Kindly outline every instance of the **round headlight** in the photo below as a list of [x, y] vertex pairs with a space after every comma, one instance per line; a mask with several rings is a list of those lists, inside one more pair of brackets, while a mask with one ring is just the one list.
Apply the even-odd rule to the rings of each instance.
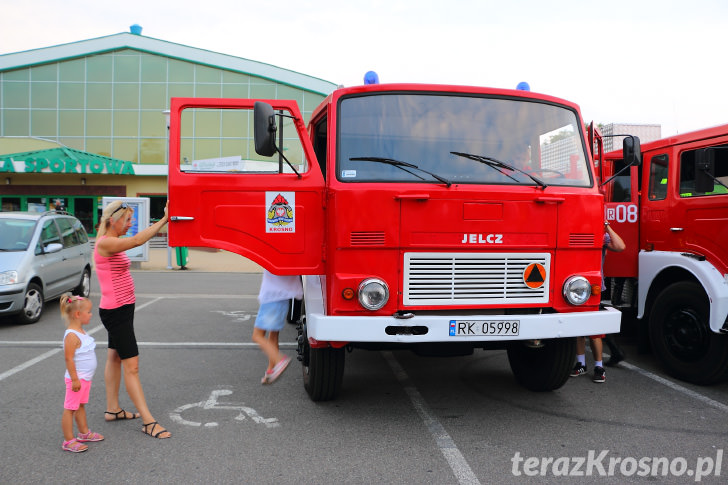
[[375, 278], [368, 278], [361, 282], [358, 289], [358, 300], [363, 307], [369, 310], [377, 310], [381, 308], [387, 303], [389, 296], [389, 291], [387, 285], [383, 280]]
[[582, 305], [591, 297], [591, 286], [588, 280], [581, 276], [572, 276], [565, 281], [563, 288], [563, 296], [571, 305]]

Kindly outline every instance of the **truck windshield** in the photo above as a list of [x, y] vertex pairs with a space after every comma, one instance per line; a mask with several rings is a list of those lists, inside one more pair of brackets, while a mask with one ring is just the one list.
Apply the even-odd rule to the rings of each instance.
[[[432, 173], [454, 184], [491, 184], [545, 186], [588, 186], [592, 183], [578, 117], [574, 111], [565, 107], [535, 100], [529, 100], [453, 94], [407, 93], [398, 92], [357, 95], [342, 99], [339, 106], [338, 127], [337, 178], [343, 182], [391, 182], [432, 183], [432, 177], [422, 177], [422, 170]], [[420, 171], [404, 170], [393, 164], [371, 163], [372, 159], [402, 160], [417, 166]]]

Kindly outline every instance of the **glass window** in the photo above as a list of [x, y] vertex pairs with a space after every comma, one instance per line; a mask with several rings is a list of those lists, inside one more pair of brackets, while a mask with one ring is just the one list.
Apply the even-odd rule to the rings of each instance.
[[133, 83], [116, 83], [114, 86], [114, 103], [113, 107], [116, 109], [139, 109], [139, 84]]
[[88, 242], [88, 237], [87, 232], [84, 227], [80, 220], [73, 221], [73, 227], [75, 234], [76, 238], [80, 244], [84, 244], [84, 243]]
[[[437, 176], [453, 183], [516, 185], [553, 185], [586, 187], [592, 185], [591, 173], [584, 145], [581, 123], [575, 111], [559, 105], [531, 100], [508, 99], [475, 95], [449, 95], [404, 92], [346, 97], [340, 101], [338, 120], [337, 147], [337, 177], [344, 182], [380, 182], [443, 183]], [[386, 163], [387, 159], [403, 162], [409, 165]]]
[[31, 136], [45, 137], [54, 138], [57, 134], [57, 112], [54, 110], [33, 110], [31, 113]]
[[47, 248], [48, 245], [52, 243], [62, 243], [61, 238], [56, 225], [53, 220], [48, 220], [44, 222], [40, 240], [42, 244], [43, 248]]
[[171, 83], [190, 83], [195, 81], [194, 73], [194, 65], [190, 63], [173, 59], [169, 59], [168, 64], [168, 81]]
[[110, 54], [103, 54], [101, 55], [86, 57], [87, 82], [112, 82], [112, 70], [113, 66], [112, 62], [113, 60]]
[[2, 200], [2, 211], [21, 211], [21, 201], [20, 197], [2, 197], [1, 202]]
[[222, 82], [227, 84], [228, 83], [234, 83], [247, 85], [250, 81], [250, 76], [245, 74], [236, 72], [228, 71], [222, 71]]
[[141, 55], [141, 79], [142, 83], [157, 82], [166, 82], [167, 78], [167, 59], [161, 56], [145, 55]]
[[136, 138], [130, 139], [123, 138], [125, 139], [114, 138], [113, 143], [113, 149], [112, 158], [116, 158], [122, 160], [134, 162], [134, 163], [138, 162], [138, 153], [139, 143]]
[[59, 80], [62, 82], [84, 82], [86, 73], [86, 59], [78, 59], [74, 60], [64, 61], [59, 63]]
[[3, 82], [2, 85], [3, 93], [2, 91], [4, 109], [11, 108], [25, 108], [29, 107], [30, 99], [30, 84], [21, 82]]
[[114, 81], [119, 82], [138, 82], [140, 74], [140, 56], [132, 51], [126, 50], [115, 53], [114, 58]]
[[327, 149], [328, 138], [327, 133], [327, 118], [325, 117], [317, 122], [314, 128], [313, 143], [313, 147], [324, 178], [326, 177]]
[[141, 111], [141, 134], [144, 136], [154, 137], [155, 136], [167, 138], [166, 120], [162, 110], [155, 110], [153, 111]]
[[[194, 84], [177, 83], [173, 84], [168, 84], [169, 98], [176, 97], [194, 97]], [[169, 101], [168, 99], [165, 99], [165, 103]], [[166, 104], [165, 107], [169, 107]]]
[[219, 69], [209, 67], [200, 65], [196, 65], [195, 80], [198, 83], [212, 83], [219, 84], [221, 81], [221, 73]]
[[198, 83], [195, 87], [195, 97], [208, 97], [217, 98], [221, 97], [221, 84], [202, 84]]
[[155, 109], [161, 111], [167, 107], [166, 84], [141, 84], [141, 109]]
[[75, 228], [74, 228], [72, 223], [72, 219], [65, 217], [61, 217], [56, 220], [60, 230], [62, 243], [66, 249], [75, 246], [76, 246], [80, 243], [77, 237]]
[[30, 80], [30, 69], [17, 69], [19, 70], [10, 71], [2, 73], [4, 81], [19, 81], [26, 82]]
[[34, 66], [30, 69], [31, 75], [31, 81], [57, 81], [57, 74], [58, 68], [56, 63], [43, 65]]
[[25, 109], [19, 110], [12, 110], [6, 109], [2, 110], [3, 120], [2, 127], [3, 125], [3, 136], [29, 136], [29, 110]]
[[49, 82], [31, 82], [31, 88], [32, 108], [57, 108], [57, 84]]
[[277, 86], [274, 84], [250, 84], [250, 98], [269, 99], [275, 99], [277, 91]]
[[610, 201], [615, 202], [631, 202], [631, 171], [629, 168], [625, 169], [624, 160], [613, 160], [613, 171], [615, 174], [624, 169], [621, 175], [614, 177], [608, 185], [607, 190], [611, 190], [611, 194]]
[[86, 138], [86, 144], [85, 151], [108, 157], [112, 157], [111, 150], [111, 139], [109, 138], [99, 137], [101, 138]]
[[110, 136], [111, 132], [111, 123], [112, 119], [110, 110], [88, 110], [86, 113], [86, 136]]
[[668, 161], [669, 159], [667, 154], [663, 154], [652, 157], [650, 164], [649, 187], [649, 192], [648, 196], [649, 200], [663, 200], [666, 198], [668, 183]]
[[31, 220], [0, 218], [0, 252], [11, 251], [25, 251], [28, 247], [33, 235], [33, 229], [35, 226], [35, 221]]
[[85, 94], [85, 85], [81, 83], [59, 83], [59, 108], [71, 108], [80, 109], [84, 108], [85, 102], [84, 96]]
[[222, 87], [222, 97], [227, 98], [248, 98], [249, 87], [248, 84], [224, 84]]
[[84, 112], [81, 110], [59, 110], [59, 132], [61, 136], [83, 136], [84, 132]]
[[141, 147], [140, 162], [145, 163], [164, 164], [166, 155], [166, 139], [158, 138], [155, 139], [145, 138], [140, 139]]
[[680, 197], [693, 197], [698, 196], [728, 194], [728, 161], [728, 144], [719, 146], [711, 147], [714, 156], [713, 175], [717, 180], [713, 184], [713, 190], [706, 193], [697, 192], [695, 183], [696, 177], [696, 150], [689, 150], [682, 153], [680, 157]]
[[[182, 137], [181, 144], [180, 164], [183, 171], [246, 173], [279, 173], [279, 156], [265, 157], [256, 154], [253, 141], [252, 110], [243, 110], [190, 108], [183, 111], [181, 120], [183, 133], [194, 131], [193, 136]], [[283, 117], [283, 144], [280, 149], [297, 171], [305, 171], [305, 159], [301, 142], [290, 118]], [[293, 171], [284, 161], [283, 171], [289, 173]], [[194, 119], [195, 130], [185, 125], [192, 125]]]
[[112, 84], [108, 83], [89, 83], [86, 88], [87, 95], [86, 106], [89, 109], [110, 109], [112, 106]]
[[113, 136], [138, 136], [139, 130], [139, 111], [127, 111], [115, 110], [113, 113]]

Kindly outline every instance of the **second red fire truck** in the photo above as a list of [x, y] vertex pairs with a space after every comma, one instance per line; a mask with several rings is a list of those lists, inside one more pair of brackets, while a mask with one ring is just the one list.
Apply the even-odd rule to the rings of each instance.
[[472, 352], [473, 348], [505, 349], [517, 382], [534, 391], [554, 390], [564, 384], [575, 361], [575, 336], [618, 332], [621, 314], [613, 308], [600, 308], [601, 261], [604, 199], [598, 188], [578, 106], [564, 100], [525, 91], [438, 85], [394, 84], [338, 88], [314, 110], [307, 128], [295, 101], [272, 100], [172, 98], [171, 109], [169, 182], [171, 246], [208, 246], [237, 252], [276, 274], [303, 275], [305, 296], [298, 338], [305, 387], [313, 401], [334, 399], [342, 387], [346, 349], [410, 348], [423, 352]]
[[649, 338], [653, 352], [671, 375], [694, 383], [709, 384], [728, 378], [728, 124], [645, 143], [641, 148], [642, 165], [625, 162], [622, 150], [605, 154], [599, 168], [606, 194], [606, 217], [625, 242], [628, 249], [621, 253], [608, 253], [605, 264], [605, 275], [610, 282], [612, 302], [625, 310], [634, 309], [641, 332]]

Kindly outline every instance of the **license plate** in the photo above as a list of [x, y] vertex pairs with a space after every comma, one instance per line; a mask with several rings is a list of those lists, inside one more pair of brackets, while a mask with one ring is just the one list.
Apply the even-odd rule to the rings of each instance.
[[520, 320], [451, 320], [449, 327], [449, 336], [519, 336]]

